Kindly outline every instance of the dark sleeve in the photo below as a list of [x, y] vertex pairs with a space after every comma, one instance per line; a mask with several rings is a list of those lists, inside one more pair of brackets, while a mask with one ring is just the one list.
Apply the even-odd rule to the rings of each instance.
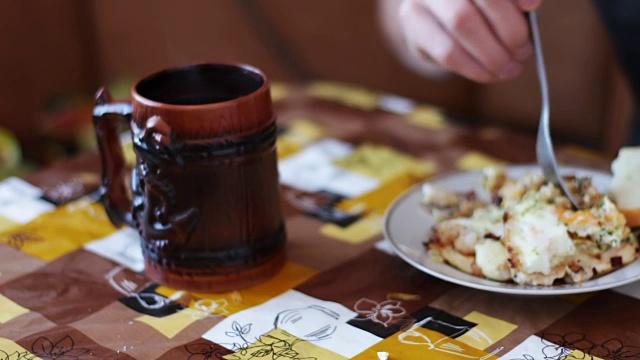
[[[628, 78], [633, 93], [636, 107], [640, 102], [640, 0], [592, 0], [595, 6], [609, 35], [619, 61]], [[635, 121], [636, 129], [635, 133], [630, 140], [632, 144], [640, 144], [640, 125], [639, 116], [635, 115]]]

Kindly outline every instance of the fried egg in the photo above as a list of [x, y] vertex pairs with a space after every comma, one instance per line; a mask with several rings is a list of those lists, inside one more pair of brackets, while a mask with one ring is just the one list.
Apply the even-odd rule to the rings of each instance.
[[567, 227], [558, 217], [554, 207], [541, 202], [534, 196], [528, 196], [511, 208], [508, 213], [508, 219], [505, 223], [502, 242], [509, 251], [512, 268], [516, 273], [521, 272], [525, 274], [538, 274], [551, 277], [544, 282], [550, 285], [557, 277], [564, 278], [564, 272], [557, 273], [556, 268], [561, 265], [566, 267], [575, 251], [575, 246], [567, 231]]

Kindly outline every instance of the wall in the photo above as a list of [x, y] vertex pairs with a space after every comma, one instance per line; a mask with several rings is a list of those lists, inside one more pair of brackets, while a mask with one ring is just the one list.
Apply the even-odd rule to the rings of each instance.
[[39, 132], [40, 111], [48, 100], [54, 95], [89, 91], [94, 68], [90, 60], [88, 32], [78, 31], [89, 27], [83, 13], [84, 5], [82, 0], [60, 1], [38, 1], [0, 1], [0, 14], [4, 14], [0, 25], [0, 92], [0, 125], [12, 129], [19, 137], [28, 151], [35, 152], [39, 147]]

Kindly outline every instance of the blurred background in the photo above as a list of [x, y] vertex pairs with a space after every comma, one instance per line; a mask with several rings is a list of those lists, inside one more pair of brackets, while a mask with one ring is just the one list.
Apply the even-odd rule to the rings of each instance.
[[[411, 72], [393, 55], [379, 18], [379, 4], [374, 0], [183, 0], [179, 2], [167, 0], [34, 0], [24, 1], [0, 0], [0, 13], [5, 15], [0, 27], [0, 176], [19, 174], [93, 148], [94, 142], [91, 115], [93, 95], [99, 86], [106, 84], [116, 97], [126, 97], [134, 80], [148, 73], [167, 67], [197, 62], [244, 62], [260, 67], [274, 82], [304, 82], [312, 80], [329, 80], [396, 94], [441, 107], [462, 117], [471, 124], [508, 126], [523, 131], [535, 131], [540, 111], [539, 91], [534, 64], [530, 60], [523, 75], [518, 80], [492, 85], [479, 85], [458, 78], [426, 79]], [[541, 29], [551, 93], [551, 120], [554, 138], [575, 143], [612, 157], [627, 139], [634, 107], [628, 86], [619, 68], [604, 29], [590, 1], [582, 0], [546, 1], [540, 12]]]

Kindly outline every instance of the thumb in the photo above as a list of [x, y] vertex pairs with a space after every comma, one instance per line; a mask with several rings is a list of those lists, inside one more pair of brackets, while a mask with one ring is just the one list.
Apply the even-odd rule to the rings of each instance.
[[542, 4], [542, 0], [516, 0], [516, 3], [519, 8], [523, 11], [531, 11], [535, 10]]

